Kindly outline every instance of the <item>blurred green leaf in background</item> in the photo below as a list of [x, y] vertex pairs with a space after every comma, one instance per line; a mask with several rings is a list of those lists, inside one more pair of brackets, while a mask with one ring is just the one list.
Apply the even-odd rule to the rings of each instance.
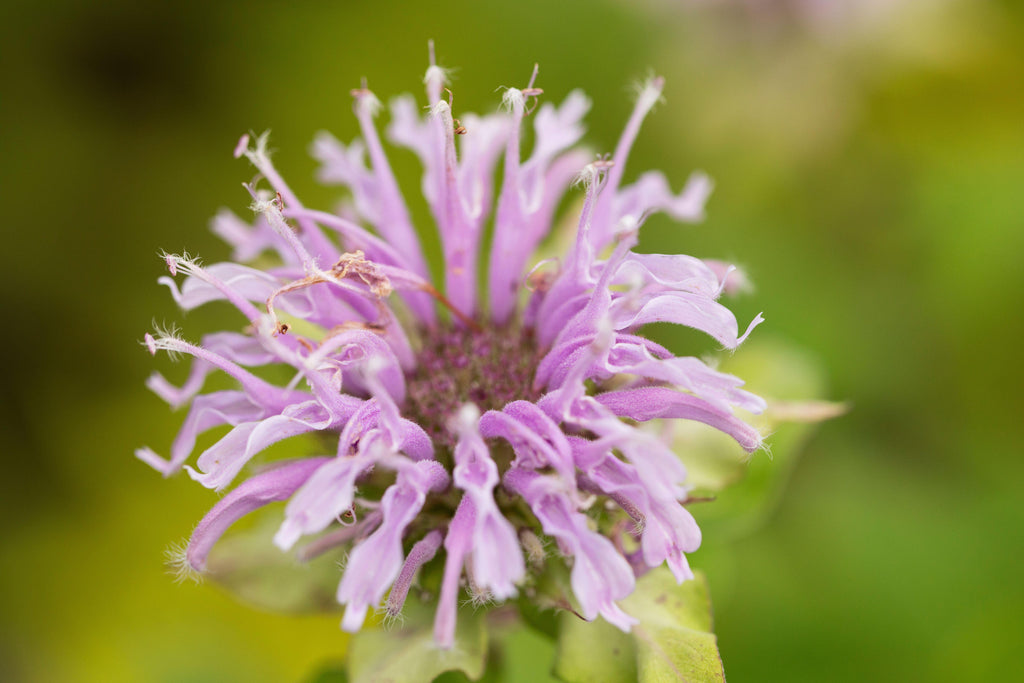
[[[0, 9], [3, 93], [0, 109], [0, 175], [4, 212], [0, 275], [6, 299], [0, 493], [0, 666], [9, 681], [305, 681], [321, 670], [331, 677], [350, 644], [333, 615], [285, 616], [240, 604], [212, 584], [175, 584], [163, 566], [163, 549], [184, 537], [216, 497], [184, 477], [163, 480], [130, 455], [140, 444], [169, 442], [179, 420], [142, 385], [155, 363], [137, 344], [152, 322], [178, 321], [191, 339], [213, 327], [218, 309], [182, 316], [155, 280], [163, 271], [157, 252], [187, 250], [215, 262], [228, 254], [206, 228], [219, 206], [245, 212], [251, 169], [230, 157], [239, 133], [272, 128], [278, 166], [309, 205], [329, 208], [337, 197], [313, 181], [307, 145], [321, 128], [347, 141], [356, 134], [349, 93], [363, 75], [380, 96], [420, 90], [428, 37], [436, 40], [442, 65], [456, 67], [454, 88], [463, 111], [495, 109], [500, 85], [521, 82], [537, 61], [546, 98], [556, 102], [579, 86], [594, 100], [586, 141], [597, 153], [610, 151], [630, 110], [630, 84], [653, 71], [667, 77], [666, 100], [645, 125], [625, 175], [659, 167], [677, 189], [696, 167], [717, 181], [705, 224], [682, 227], [656, 216], [645, 225], [640, 250], [722, 258], [744, 265], [757, 289], [737, 300], [740, 320], [764, 310], [767, 321], [722, 367], [762, 363], [768, 348], [794, 349], [818, 397], [849, 404], [849, 414], [818, 429], [794, 460], [797, 427], [778, 427], [773, 460], [757, 453], [736, 492], [693, 507], [704, 527], [704, 545], [689, 561], [707, 577], [719, 649], [730, 681], [981, 681], [1013, 678], [1024, 633], [1024, 590], [1018, 577], [1024, 539], [1019, 422], [1024, 409], [1019, 343], [1024, 295], [1024, 124], [1024, 6], [1012, 0], [904, 0], [824, 3], [805, 0], [702, 2], [543, 2], [153, 3], [12, 0]], [[506, 680], [537, 680], [558, 654], [526, 631], [515, 635]], [[659, 329], [659, 339], [679, 353], [713, 353], [705, 341], [684, 331]], [[395, 164], [403, 185], [418, 187], [416, 160], [399, 152]], [[744, 486], [764, 495], [739, 499]], [[425, 206], [412, 206], [427, 228]]]

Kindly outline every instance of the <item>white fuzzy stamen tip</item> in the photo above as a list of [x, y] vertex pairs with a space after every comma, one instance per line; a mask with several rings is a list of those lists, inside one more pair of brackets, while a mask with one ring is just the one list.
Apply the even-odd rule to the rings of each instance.
[[588, 189], [596, 185], [600, 180], [603, 174], [614, 165], [614, 161], [609, 159], [599, 159], [583, 167], [574, 179], [574, 185], [583, 187]]
[[514, 88], [509, 88], [503, 93], [502, 100], [502, 106], [511, 111], [515, 111], [522, 108], [525, 102], [525, 96], [521, 90]]
[[442, 99], [430, 107], [430, 116], [442, 116], [450, 114], [450, 104]]
[[447, 71], [443, 68], [432, 63], [427, 69], [423, 81], [425, 85], [434, 85], [438, 87], [446, 85], [449, 81], [448, 75]]
[[615, 235], [618, 239], [622, 239], [630, 237], [638, 233], [640, 226], [640, 222], [635, 215], [626, 215], [621, 218], [615, 227]]
[[151, 355], [155, 355], [158, 349], [154, 338], [150, 333], [145, 333], [144, 340], [145, 344]]
[[382, 107], [382, 104], [378, 97], [371, 91], [365, 88], [351, 91], [356, 100], [356, 105], [360, 112], [368, 115], [372, 118], [376, 117]]
[[639, 109], [650, 110], [661, 98], [664, 85], [664, 77], [654, 77], [645, 82], [641, 87], [638, 102]]
[[252, 192], [253, 202], [250, 207], [253, 212], [259, 214], [264, 214], [271, 213], [277, 210], [276, 196], [271, 193], [267, 190], [257, 190]]

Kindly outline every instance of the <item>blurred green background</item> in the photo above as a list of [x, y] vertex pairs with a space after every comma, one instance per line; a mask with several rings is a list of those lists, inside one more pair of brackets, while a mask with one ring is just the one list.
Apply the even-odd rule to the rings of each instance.
[[[181, 316], [156, 278], [164, 272], [157, 251], [187, 249], [213, 263], [229, 253], [207, 230], [207, 220], [224, 204], [244, 215], [250, 167], [230, 156], [240, 132], [272, 128], [278, 166], [309, 206], [331, 206], [335, 191], [316, 186], [306, 149], [316, 130], [329, 129], [345, 141], [357, 134], [348, 92], [364, 75], [380, 97], [420, 90], [428, 37], [436, 40], [442, 65], [454, 67], [457, 111], [491, 111], [499, 101], [496, 85], [522, 85], [536, 60], [548, 102], [582, 87], [594, 101], [586, 142], [596, 151], [611, 151], [632, 104], [628, 86], [651, 71], [667, 76], [666, 101], [648, 118], [626, 175], [660, 167], [678, 189], [692, 168], [703, 168], [718, 181], [706, 224], [684, 228], [656, 218], [645, 228], [642, 249], [731, 259], [746, 266], [758, 289], [735, 304], [741, 322], [764, 309], [767, 319], [748, 345], [784, 340], [815, 358], [828, 382], [827, 397], [851, 402], [851, 413], [817, 430], [776, 506], [754, 529], [707, 539], [691, 562], [708, 573], [720, 646], [730, 681], [996, 680], [1014, 678], [1024, 633], [1022, 454], [1020, 437], [1024, 222], [1024, 4], [1012, 1], [598, 1], [265, 3], [15, 2], [0, 9], [3, 74], [0, 137], [5, 324], [0, 493], [0, 678], [6, 681], [300, 681], [344, 653], [335, 615], [295, 618], [252, 611], [212, 586], [175, 585], [162, 566], [163, 549], [188, 534], [215, 496], [181, 476], [166, 482], [131, 456], [143, 443], [165, 451], [181, 420], [142, 387], [155, 362], [137, 344], [153, 321], [180, 321], [189, 339], [218, 326], [218, 311]], [[411, 191], [419, 187], [410, 153], [394, 155]]]

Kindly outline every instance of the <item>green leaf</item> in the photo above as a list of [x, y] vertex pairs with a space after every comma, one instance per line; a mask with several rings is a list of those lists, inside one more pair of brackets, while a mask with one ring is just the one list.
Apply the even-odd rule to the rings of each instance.
[[615, 683], [637, 680], [637, 650], [633, 634], [627, 634], [602, 619], [588, 622], [569, 612], [563, 612], [561, 616], [561, 628], [554, 669], [555, 674], [564, 680], [572, 682]]
[[670, 572], [662, 568], [647, 574], [638, 580], [637, 591], [623, 602], [623, 609], [641, 621], [632, 629], [637, 646], [638, 681], [642, 683], [659, 683], [663, 681], [688, 681], [692, 683], [725, 682], [723, 665], [717, 647], [717, 640], [712, 631], [711, 606], [706, 581], [702, 575], [678, 585]]
[[312, 613], [336, 611], [340, 608], [334, 595], [342, 573], [338, 565], [341, 550], [325, 554], [305, 563], [298, 561], [291, 552], [282, 551], [271, 541], [281, 521], [280, 511], [271, 509], [265, 514], [257, 514], [250, 527], [237, 532], [233, 530], [218, 542], [208, 558], [207, 576], [246, 603], [265, 610], [286, 613]]
[[487, 649], [487, 633], [484, 617], [467, 610], [459, 610], [454, 648], [442, 651], [435, 644], [433, 638], [433, 611], [409, 599], [403, 613], [406, 620], [404, 627], [388, 631], [366, 628], [351, 638], [348, 656], [348, 670], [350, 683], [420, 683], [430, 681], [446, 671], [460, 671], [473, 681], [479, 679], [484, 672]]
[[725, 682], [724, 672], [712, 627], [710, 602], [706, 582], [702, 575], [678, 585], [667, 569], [659, 568], [641, 577], [633, 594], [622, 602], [623, 609], [640, 621], [628, 635], [601, 619], [588, 623], [570, 614], [564, 614], [554, 670], [560, 678], [570, 683], [618, 683], [676, 681], [689, 681], [693, 683]]

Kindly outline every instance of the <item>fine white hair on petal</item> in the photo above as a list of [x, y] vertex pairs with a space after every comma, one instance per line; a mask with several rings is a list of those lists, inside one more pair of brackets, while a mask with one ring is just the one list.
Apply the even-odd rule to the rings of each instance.
[[637, 94], [637, 108], [645, 110], [650, 110], [654, 105], [664, 101], [663, 93], [664, 78], [656, 76], [652, 76], [640, 83], [637, 83], [634, 87]]
[[574, 178], [572, 182], [572, 187], [582, 187], [588, 190], [599, 184], [606, 172], [613, 166], [615, 162], [609, 159], [601, 158], [584, 166]]
[[430, 65], [426, 71], [423, 79], [423, 83], [428, 85], [435, 84], [444, 85], [451, 82], [451, 70], [435, 65]]
[[502, 98], [502, 107], [507, 109], [509, 111], [513, 111], [517, 108], [523, 106], [525, 102], [525, 96], [521, 90], [514, 88], [507, 88], [504, 92]]
[[247, 146], [243, 153], [251, 163], [259, 169], [268, 162], [271, 152], [268, 148], [268, 142], [271, 131], [268, 129], [257, 136], [252, 146]]
[[165, 562], [167, 567], [168, 573], [172, 574], [176, 583], [181, 583], [188, 581], [198, 584], [202, 582], [202, 576], [201, 572], [194, 568], [189, 561], [187, 555], [187, 541], [183, 541], [171, 544], [164, 552]]
[[381, 617], [381, 622], [385, 631], [389, 632], [393, 630], [399, 630], [404, 627], [405, 621], [405, 616], [401, 610], [394, 611], [390, 609], [389, 605], [385, 604], [375, 608], [375, 614]]
[[180, 330], [174, 325], [162, 326], [153, 321], [154, 334], [146, 333], [143, 342], [149, 351], [151, 355], [155, 355], [158, 350], [163, 350], [168, 352], [168, 356], [175, 361], [179, 359], [181, 350], [180, 345], [184, 342], [180, 335]]
[[357, 92], [356, 99], [356, 105], [359, 109], [368, 114], [372, 117], [376, 117], [379, 112], [382, 108], [382, 104], [378, 97], [370, 90], [363, 89]]
[[440, 100], [429, 107], [429, 112], [431, 116], [443, 116], [446, 114], [450, 114], [451, 110], [448, 101]]
[[165, 262], [171, 276], [176, 276], [179, 270], [186, 275], [194, 275], [196, 271], [202, 269], [202, 262], [199, 257], [191, 255], [186, 251], [181, 254], [173, 254], [166, 252], [161, 252], [160, 255]]

